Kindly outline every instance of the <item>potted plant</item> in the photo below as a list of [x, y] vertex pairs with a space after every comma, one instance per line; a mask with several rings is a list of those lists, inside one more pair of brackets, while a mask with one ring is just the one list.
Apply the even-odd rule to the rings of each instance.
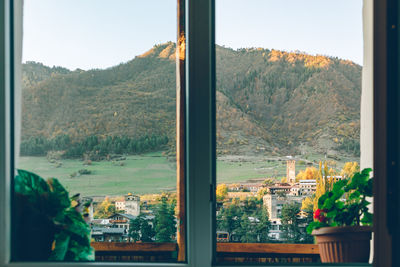
[[333, 185], [332, 190], [328, 191], [319, 198], [318, 203], [318, 208], [314, 213], [314, 220], [307, 228], [307, 232], [315, 236], [318, 244], [322, 262], [368, 262], [370, 251], [370, 242], [372, 230], [372, 215], [369, 211], [368, 206], [371, 203], [366, 199], [372, 196], [372, 179], [370, 176], [371, 169], [365, 169], [360, 172], [355, 174], [349, 179], [340, 180]]
[[13, 259], [19, 261], [94, 261], [94, 251], [90, 244], [90, 228], [83, 218], [87, 215], [82, 207], [88, 207], [90, 203], [80, 203], [78, 194], [70, 198], [68, 193], [56, 178], [52, 178], [45, 180], [36, 174], [22, 170], [18, 170], [18, 174], [14, 180], [14, 201], [13, 224]]

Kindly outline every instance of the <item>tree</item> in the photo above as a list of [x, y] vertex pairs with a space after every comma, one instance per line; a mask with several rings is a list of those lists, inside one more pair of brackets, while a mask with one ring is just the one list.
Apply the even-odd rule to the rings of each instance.
[[272, 178], [267, 178], [263, 181], [263, 185], [264, 184], [267, 186], [271, 186], [275, 184], [276, 182], [276, 180]]
[[259, 209], [259, 205], [262, 204], [262, 200], [260, 200], [254, 197], [248, 197], [242, 201], [242, 213], [252, 214], [256, 214], [257, 210]]
[[254, 243], [258, 241], [257, 236], [256, 222], [254, 221], [250, 221], [249, 216], [245, 213], [244, 213], [240, 221], [240, 227], [237, 228], [235, 232], [238, 237], [239, 237], [241, 242], [246, 243]]
[[318, 174], [318, 170], [314, 167], [308, 167], [304, 170], [305, 171], [301, 170], [296, 177], [296, 181], [305, 180], [312, 180], [317, 178]]
[[111, 203], [111, 202], [107, 196], [105, 199], [96, 210], [94, 214], [94, 217], [97, 218], [107, 218], [113, 215], [116, 211], [115, 205]]
[[281, 213], [281, 217], [283, 232], [283, 237], [287, 243], [298, 243], [301, 241], [302, 233], [300, 229], [299, 228], [299, 220], [297, 215], [300, 211], [300, 204], [298, 203], [291, 203], [289, 204], [285, 204], [282, 208]]
[[174, 203], [169, 204], [166, 196], [161, 196], [161, 204], [159, 204], [156, 210], [155, 221], [155, 233], [156, 231], [155, 237], [158, 242], [171, 242], [176, 233], [176, 223], [174, 214], [174, 210], [175, 206]]
[[153, 241], [153, 240], [155, 236], [155, 232], [152, 225], [154, 223], [150, 220], [146, 219], [146, 217], [142, 214], [141, 214], [133, 220], [130, 221], [129, 237], [130, 236], [136, 243], [136, 241], [149, 242]]
[[328, 169], [326, 161], [324, 164], [324, 168], [322, 168], [322, 162], [320, 162], [319, 165], [318, 175], [316, 181], [316, 189], [315, 196], [313, 202], [313, 210], [315, 211], [318, 207], [318, 201], [321, 196], [332, 187], [334, 180], [334, 179], [331, 174], [332, 174]]
[[239, 228], [240, 228], [240, 221], [242, 216], [242, 212], [237, 202], [232, 202], [232, 204], [231, 204], [225, 208], [222, 208], [220, 213], [217, 219], [217, 230], [224, 231], [226, 231], [232, 234], [233, 232]]
[[[217, 216], [217, 231], [226, 231], [235, 236], [242, 242], [268, 242], [268, 234], [270, 227], [270, 223], [268, 217], [268, 213], [265, 207], [262, 206], [262, 202], [255, 198], [249, 198], [251, 199], [246, 199], [241, 202], [234, 200], [229, 205], [225, 204]], [[255, 219], [251, 219], [252, 216]]]
[[141, 236], [140, 234], [141, 232], [141, 225], [142, 223], [140, 217], [139, 219], [140, 214], [138, 217], [133, 220], [130, 220], [130, 225], [128, 234], [131, 239], [135, 242], [139, 241]]
[[268, 193], [268, 189], [266, 188], [260, 188], [257, 192], [257, 197], [260, 199], [262, 199], [264, 195]]
[[260, 211], [257, 217], [259, 220], [259, 221], [256, 226], [256, 230], [259, 242], [264, 243], [269, 242], [269, 237], [268, 235], [271, 227], [271, 223], [270, 223], [267, 209], [264, 207], [262, 207], [259, 209]]
[[153, 241], [155, 236], [155, 232], [153, 226], [154, 225], [154, 221], [146, 219], [144, 219], [141, 225], [141, 241], [144, 242], [151, 242]]
[[342, 171], [341, 171], [340, 175], [345, 177], [348, 178], [352, 177], [354, 173], [359, 172], [360, 170], [359, 164], [356, 162], [346, 162], [343, 167]]
[[307, 197], [303, 199], [301, 209], [302, 210], [308, 213], [313, 213], [313, 201], [315, 196], [313, 195], [308, 197]]
[[217, 201], [223, 201], [226, 197], [228, 194], [228, 189], [226, 185], [227, 184], [221, 184], [217, 185], [216, 193]]

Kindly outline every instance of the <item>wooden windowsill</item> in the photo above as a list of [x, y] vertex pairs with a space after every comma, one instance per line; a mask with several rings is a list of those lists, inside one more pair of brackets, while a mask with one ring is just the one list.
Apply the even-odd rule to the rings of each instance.
[[[217, 243], [217, 253], [237, 253], [260, 254], [264, 253], [267, 254], [271, 253], [274, 254], [296, 254], [301, 255], [305, 254], [310, 255], [314, 255], [319, 254], [318, 246], [313, 244], [293, 244], [271, 243]], [[177, 251], [178, 247], [176, 243], [144, 243], [122, 242], [92, 242], [91, 244], [95, 251], [122, 251], [129, 252], [127, 251], [138, 252], [142, 251], [145, 252], [158, 252]]]

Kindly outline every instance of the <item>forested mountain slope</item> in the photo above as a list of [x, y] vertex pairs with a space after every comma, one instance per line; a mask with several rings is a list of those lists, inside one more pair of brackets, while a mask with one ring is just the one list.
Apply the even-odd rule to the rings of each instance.
[[[297, 153], [300, 145], [310, 147], [320, 152], [358, 154], [360, 96], [361, 92], [361, 67], [349, 61], [321, 56], [311, 56], [301, 53], [292, 53], [263, 49], [246, 49], [234, 50], [217, 46], [217, 131], [218, 153], [223, 154], [240, 154], [269, 153], [280, 154]], [[172, 42], [155, 46], [146, 53], [128, 62], [105, 70], [73, 71], [58, 67], [49, 68], [39, 63], [29, 62], [23, 65], [23, 94], [22, 141], [28, 151], [24, 154], [31, 154], [37, 144], [53, 140], [65, 140], [59, 145], [46, 145], [39, 154], [51, 149], [62, 150], [79, 143], [86, 146], [74, 154], [79, 154], [83, 151], [99, 149], [101, 141], [118, 137], [125, 140], [110, 152], [133, 153], [158, 149], [174, 151], [175, 125], [175, 70], [175, 46]], [[97, 140], [88, 145], [88, 136]]]

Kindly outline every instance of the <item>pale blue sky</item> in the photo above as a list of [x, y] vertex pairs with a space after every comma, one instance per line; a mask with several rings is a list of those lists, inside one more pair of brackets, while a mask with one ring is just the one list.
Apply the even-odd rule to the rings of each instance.
[[[74, 69], [106, 68], [129, 60], [146, 51], [156, 44], [176, 40], [176, 0], [25, 0], [24, 15], [24, 38], [23, 61], [38, 61], [50, 66], [56, 65]], [[298, 50], [313, 54], [321, 54], [354, 60], [357, 64], [362, 64], [362, 0], [337, 0], [333, 1], [311, 0], [216, 0], [216, 43], [234, 48], [251, 47], [271, 48], [289, 51]]]

